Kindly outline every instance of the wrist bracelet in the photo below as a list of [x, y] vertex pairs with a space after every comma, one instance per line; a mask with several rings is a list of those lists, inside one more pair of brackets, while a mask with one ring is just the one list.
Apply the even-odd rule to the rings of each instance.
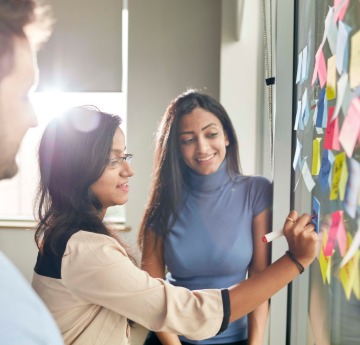
[[298, 269], [301, 275], [305, 270], [303, 266], [289, 250], [287, 251], [286, 252], [286, 253], [290, 259], [294, 262]]

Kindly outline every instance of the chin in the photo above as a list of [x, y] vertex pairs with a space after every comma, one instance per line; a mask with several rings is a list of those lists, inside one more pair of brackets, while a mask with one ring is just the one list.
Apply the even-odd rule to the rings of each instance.
[[1, 169], [0, 170], [0, 179], [9, 179], [13, 177], [17, 174], [18, 170], [19, 170], [17, 165], [14, 161], [12, 165], [9, 165]]

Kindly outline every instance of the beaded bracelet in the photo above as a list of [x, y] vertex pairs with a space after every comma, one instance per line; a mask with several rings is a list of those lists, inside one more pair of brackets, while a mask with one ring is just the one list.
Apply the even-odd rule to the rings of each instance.
[[294, 262], [298, 269], [301, 275], [303, 273], [305, 269], [304, 268], [302, 264], [298, 261], [292, 253], [288, 250], [287, 252], [286, 250], [286, 253], [290, 259]]

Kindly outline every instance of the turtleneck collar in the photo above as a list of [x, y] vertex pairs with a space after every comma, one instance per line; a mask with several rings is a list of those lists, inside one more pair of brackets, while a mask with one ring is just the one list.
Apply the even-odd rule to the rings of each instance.
[[227, 159], [225, 158], [219, 168], [215, 173], [208, 175], [202, 175], [198, 174], [189, 168], [188, 170], [189, 172], [188, 177], [188, 183], [190, 190], [201, 192], [209, 192], [216, 191], [227, 183], [230, 179], [227, 168]]

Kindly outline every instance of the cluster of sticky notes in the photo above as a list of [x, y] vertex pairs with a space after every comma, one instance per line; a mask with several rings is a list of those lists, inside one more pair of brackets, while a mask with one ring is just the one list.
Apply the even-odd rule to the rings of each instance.
[[[360, 222], [360, 164], [359, 160], [360, 136], [360, 32], [344, 22], [350, 0], [334, 0], [334, 6], [330, 6], [325, 20], [324, 31], [321, 42], [314, 53], [314, 71], [308, 71], [312, 57], [308, 46], [302, 47], [298, 56], [296, 83], [299, 91], [294, 128], [297, 134], [295, 153], [293, 159], [293, 169], [301, 174], [295, 189], [301, 177], [308, 191], [318, 193], [312, 197], [312, 217], [317, 231], [322, 239], [322, 245], [318, 257], [324, 284], [331, 282], [332, 267], [335, 253], [342, 259], [339, 275], [346, 297], [350, 298], [352, 292], [360, 300], [360, 233], [359, 226], [354, 237], [354, 230], [349, 228], [349, 218], [352, 224]], [[312, 156], [303, 150], [306, 146], [302, 140], [307, 140], [310, 132], [312, 133]], [[319, 201], [331, 203], [332, 207], [322, 207]], [[327, 225], [323, 226], [323, 219], [327, 219]], [[311, 80], [306, 83], [310, 73]], [[312, 115], [312, 123], [308, 120]], [[319, 188], [314, 189], [318, 184]]]

